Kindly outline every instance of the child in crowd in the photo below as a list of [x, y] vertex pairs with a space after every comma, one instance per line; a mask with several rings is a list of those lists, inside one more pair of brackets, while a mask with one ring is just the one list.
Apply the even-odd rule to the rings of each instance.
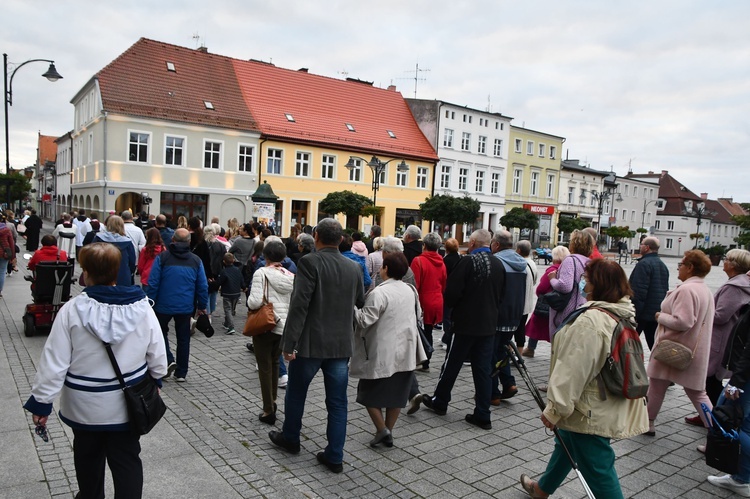
[[235, 314], [235, 309], [241, 295], [243, 279], [241, 269], [234, 265], [235, 261], [234, 255], [230, 253], [226, 253], [223, 258], [223, 268], [217, 279], [218, 280], [223, 301], [223, 308], [225, 316], [224, 322], [225, 334], [230, 335], [235, 333], [233, 318]]

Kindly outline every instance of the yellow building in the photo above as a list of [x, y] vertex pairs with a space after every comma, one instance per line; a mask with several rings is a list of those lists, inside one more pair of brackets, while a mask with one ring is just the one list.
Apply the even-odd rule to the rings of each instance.
[[506, 193], [506, 213], [514, 208], [521, 207], [539, 215], [539, 229], [533, 234], [521, 233], [518, 237], [532, 240], [532, 244], [539, 245], [554, 246], [557, 220], [558, 193], [561, 165], [560, 155], [565, 138], [521, 127], [510, 126], [510, 143], [508, 155], [508, 169]]

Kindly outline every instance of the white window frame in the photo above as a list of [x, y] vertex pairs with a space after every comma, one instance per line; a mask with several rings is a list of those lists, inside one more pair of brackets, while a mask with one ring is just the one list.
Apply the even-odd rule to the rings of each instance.
[[[266, 165], [265, 174], [274, 175], [283, 175], [283, 170], [284, 150], [277, 148], [268, 148], [267, 150]], [[278, 166], [278, 171], [273, 171], [277, 168]]]
[[527, 140], [527, 149], [526, 154], [530, 156], [533, 156], [534, 154], [534, 142], [529, 140]]
[[514, 147], [515, 153], [522, 153], [522, 139], [514, 139]]
[[490, 194], [498, 194], [499, 192], [500, 177], [500, 173], [498, 172], [492, 172], [491, 174], [490, 187]]
[[443, 146], [449, 148], [453, 148], [454, 132], [454, 131], [455, 130], [446, 128], [444, 131], [444, 135]]
[[[131, 163], [151, 164], [151, 159], [153, 139], [152, 132], [132, 129], [127, 129], [126, 162]], [[130, 150], [131, 144], [135, 144], [131, 140], [131, 134], [147, 135], [147, 140], [145, 144], [146, 148], [146, 157], [145, 161], [137, 159], [130, 159]], [[79, 161], [79, 165], [82, 164], [82, 152]], [[141, 145], [140, 141], [135, 143], [139, 146]]]
[[548, 174], [547, 177], [547, 189], [546, 194], [547, 194], [546, 198], [552, 199], [554, 196], [554, 189], [556, 177], [552, 174]]
[[576, 187], [574, 186], [568, 186], [568, 193], [567, 204], [570, 205], [574, 205], [575, 203], [575, 197]]
[[396, 186], [401, 187], [407, 187], [408, 185], [408, 170], [406, 171], [401, 171], [397, 169], [396, 174]]
[[538, 197], [540, 173], [532, 170], [530, 180], [530, 188], [529, 195], [534, 197]]
[[549, 149], [549, 159], [553, 159], [552, 160], [556, 159], [556, 146], [552, 146], [552, 144]]
[[521, 194], [522, 190], [523, 174], [523, 169], [517, 168], [513, 172], [512, 194]]
[[[223, 170], [224, 144], [223, 140], [208, 139], [204, 139], [203, 142], [202, 161], [202, 165], [204, 170], [212, 170], [219, 171]], [[218, 153], [218, 163], [216, 167], [210, 166], [212, 167], [206, 167], [206, 153], [211, 153], [213, 157], [213, 155]], [[214, 144], [219, 146], [218, 152], [216, 151], [207, 151], [207, 144]]]
[[336, 156], [329, 154], [323, 154], [321, 161], [321, 178], [331, 180], [335, 179]]
[[417, 171], [416, 180], [417, 188], [426, 189], [428, 184], [429, 171], [427, 167], [417, 167]]
[[484, 189], [485, 171], [481, 169], [477, 169], [475, 173], [475, 192], [480, 193], [484, 193]]
[[458, 182], [458, 191], [467, 191], [467, 185], [468, 181], [469, 169], [464, 167], [459, 167]]
[[450, 189], [450, 186], [452, 165], [442, 164], [441, 167], [440, 187], [443, 189]]
[[673, 220], [667, 220], [667, 229], [665, 230], [674, 231], [675, 223]]
[[502, 157], [503, 140], [501, 139], [496, 139], [498, 138], [494, 139], [494, 147], [493, 152], [495, 157]]
[[631, 222], [635, 222], [636, 220], [636, 212], [637, 211], [633, 210], [631, 212]]
[[311, 177], [312, 153], [307, 151], [295, 151], [295, 177], [302, 177], [307, 178]]
[[93, 151], [94, 147], [93, 140], [93, 132], [88, 133], [87, 161], [87, 165], [93, 163]]
[[661, 223], [660, 225], [661, 220], [657, 218], [654, 222], [654, 226], [655, 230], [659, 230]]
[[[239, 143], [237, 150], [237, 159], [238, 157], [237, 170], [238, 172], [247, 173], [253, 173], [255, 170], [256, 148], [254, 144]], [[246, 151], [243, 155], [243, 148], [249, 149], [249, 155]], [[249, 158], [249, 170], [246, 168], [248, 167], [247, 162]], [[244, 160], [244, 170], [243, 167], [243, 158]]]
[[543, 158], [545, 157], [546, 149], [546, 145], [542, 143], [539, 143], [538, 146], [539, 157]]
[[486, 136], [478, 136], [478, 154], [481, 154], [486, 155], [487, 138]]
[[617, 208], [616, 207], [613, 211], [613, 217], [615, 220], [616, 221], [618, 217], [619, 209]]
[[362, 161], [358, 159], [354, 159], [352, 160], [354, 167], [349, 170], [349, 182], [362, 182]]
[[632, 193], [633, 193], [633, 197], [636, 198], [638, 197], [638, 188], [637, 186], [633, 186]]
[[470, 151], [471, 145], [471, 133], [469, 132], [462, 132], [461, 146], [461, 150], [464, 151]]
[[[164, 154], [163, 161], [165, 166], [174, 167], [185, 167], [186, 165], [187, 137], [173, 134], [165, 133], [164, 136]], [[173, 150], [173, 162], [174, 160], [174, 151], [180, 148], [182, 152], [181, 157], [181, 164], [167, 163], [167, 151], [171, 147], [167, 145], [169, 139], [182, 139], [182, 147], [171, 146]]]
[[671, 238], [666, 238], [665, 243], [665, 248], [668, 249], [673, 249], [673, 239]]

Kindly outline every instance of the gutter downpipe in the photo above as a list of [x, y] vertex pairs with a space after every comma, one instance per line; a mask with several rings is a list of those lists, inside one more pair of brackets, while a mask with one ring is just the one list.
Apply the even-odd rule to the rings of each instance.
[[103, 189], [102, 216], [104, 216], [104, 212], [107, 211], [107, 137], [108, 139], [107, 121], [108, 113], [105, 111], [103, 111], [104, 120], [103, 121], [103, 181], [104, 179]]

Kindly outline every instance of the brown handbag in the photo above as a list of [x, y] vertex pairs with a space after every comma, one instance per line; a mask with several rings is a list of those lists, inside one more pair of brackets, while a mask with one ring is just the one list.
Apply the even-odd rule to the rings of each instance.
[[695, 347], [691, 350], [682, 344], [674, 341], [665, 339], [658, 342], [651, 353], [651, 357], [668, 366], [683, 372], [691, 364], [698, 346], [705, 322], [701, 326]]
[[276, 325], [276, 321], [272, 302], [268, 302], [267, 295], [268, 281], [266, 277], [264, 286], [263, 303], [260, 308], [253, 310], [249, 310], [247, 319], [243, 329], [243, 335], [248, 336], [256, 336], [267, 332], [273, 329]]

